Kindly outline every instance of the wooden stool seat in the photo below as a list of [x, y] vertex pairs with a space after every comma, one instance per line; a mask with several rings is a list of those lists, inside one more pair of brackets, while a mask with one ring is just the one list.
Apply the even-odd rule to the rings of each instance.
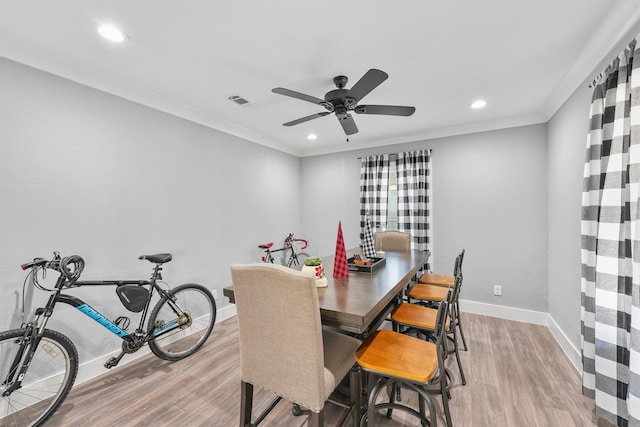
[[[377, 330], [366, 338], [356, 352], [356, 362], [365, 371], [370, 372], [367, 412], [364, 416], [366, 420], [366, 426], [376, 427], [376, 410], [387, 409], [387, 417], [391, 419], [391, 411], [395, 409], [402, 410], [417, 417], [423, 426], [427, 425], [437, 427], [437, 413], [433, 401], [424, 387], [436, 376], [443, 359], [436, 344], [388, 330]], [[419, 411], [404, 405], [394, 402], [395, 392], [389, 393], [390, 399], [388, 403], [379, 403], [376, 398], [384, 390], [399, 390], [402, 383], [405, 387], [418, 393]], [[425, 411], [425, 403], [429, 410], [429, 417]], [[444, 393], [444, 384], [441, 380], [441, 388]], [[365, 422], [364, 417], [360, 425]]]
[[438, 367], [438, 362], [435, 344], [395, 332], [387, 330], [379, 330], [368, 336], [356, 352], [356, 361], [363, 368], [381, 375], [403, 379], [422, 384], [427, 383], [434, 375]]
[[[416, 304], [402, 303], [392, 312], [391, 317], [392, 322], [404, 325], [405, 326], [414, 327], [430, 331], [435, 330], [438, 310], [434, 308], [425, 307]], [[450, 318], [447, 318], [445, 327], [449, 330], [450, 324]]]
[[439, 286], [453, 287], [455, 283], [455, 276], [444, 275], [432, 273], [425, 273], [418, 279], [419, 283], [428, 284]]
[[410, 299], [414, 299], [434, 301], [439, 302], [444, 300], [450, 288], [441, 286], [424, 284], [419, 283], [410, 288], [407, 294]]

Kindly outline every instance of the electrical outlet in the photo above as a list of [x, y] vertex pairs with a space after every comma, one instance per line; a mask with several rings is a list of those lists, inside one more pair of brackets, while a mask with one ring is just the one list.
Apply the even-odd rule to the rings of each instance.
[[218, 298], [218, 291], [219, 290], [215, 289], [211, 291], [214, 298], [216, 301]]
[[497, 284], [493, 286], [493, 292], [494, 296], [502, 296], [502, 286]]

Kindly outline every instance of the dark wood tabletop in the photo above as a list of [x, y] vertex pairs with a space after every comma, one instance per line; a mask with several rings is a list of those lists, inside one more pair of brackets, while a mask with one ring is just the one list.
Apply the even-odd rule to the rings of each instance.
[[[386, 259], [385, 265], [371, 273], [350, 271], [348, 278], [338, 279], [333, 277], [334, 256], [324, 257], [323, 261], [329, 286], [317, 289], [320, 305], [322, 324], [360, 335], [366, 335], [371, 327], [377, 328], [377, 322], [393, 304], [397, 296], [428, 259], [430, 255], [430, 251], [412, 251], [407, 253], [401, 252], [388, 252], [384, 255]], [[233, 287], [223, 288], [223, 294], [234, 304]]]

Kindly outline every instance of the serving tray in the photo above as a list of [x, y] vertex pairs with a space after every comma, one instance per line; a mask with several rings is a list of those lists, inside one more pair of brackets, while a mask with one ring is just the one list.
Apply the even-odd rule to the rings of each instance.
[[386, 262], [386, 258], [382, 257], [374, 257], [370, 258], [371, 262], [371, 265], [359, 265], [355, 264], [355, 261], [353, 257], [348, 258], [348, 267], [350, 271], [362, 272], [371, 273], [383, 266], [384, 266]]

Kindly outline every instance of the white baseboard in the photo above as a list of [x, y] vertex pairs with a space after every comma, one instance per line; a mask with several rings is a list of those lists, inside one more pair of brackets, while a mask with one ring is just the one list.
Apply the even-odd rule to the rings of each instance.
[[581, 351], [575, 347], [575, 346], [562, 330], [559, 327], [551, 315], [549, 315], [549, 324], [548, 326], [552, 334], [563, 350], [577, 371], [582, 375], [582, 364]]
[[466, 312], [528, 323], [547, 326], [555, 339], [563, 350], [576, 370], [581, 374], [582, 372], [581, 357], [580, 352], [566, 335], [559, 327], [549, 313], [496, 305], [459, 299], [460, 310]]
[[[78, 385], [82, 383], [90, 380], [109, 371], [104, 367], [104, 363], [112, 357], [117, 356], [120, 352], [120, 348], [110, 353], [98, 357], [90, 361], [84, 362], [80, 364], [78, 374], [74, 385]], [[135, 353], [125, 355], [117, 367], [109, 369], [110, 371], [118, 369], [150, 353], [149, 347], [145, 346]], [[217, 310], [216, 317], [216, 323], [220, 322], [236, 315], [236, 309], [235, 305], [229, 305], [221, 309]]]
[[234, 316], [237, 314], [236, 308], [235, 304], [230, 304], [223, 308], [218, 310], [217, 313], [216, 323], [225, 320]]

